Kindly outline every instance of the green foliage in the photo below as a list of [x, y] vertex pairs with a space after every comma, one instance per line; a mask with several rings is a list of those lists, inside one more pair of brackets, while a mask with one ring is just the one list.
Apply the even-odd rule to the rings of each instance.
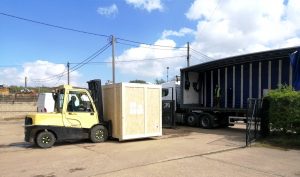
[[271, 129], [277, 132], [280, 132], [285, 134], [288, 133], [300, 133], [300, 92], [294, 91], [291, 87], [285, 86], [281, 86], [280, 88], [269, 92], [267, 99], [269, 99], [270, 103], [269, 116], [269, 120], [271, 124]]
[[260, 144], [257, 145], [267, 147], [273, 148], [277, 148], [290, 149], [290, 148], [295, 149], [300, 149], [300, 134], [271, 134], [271, 135], [265, 138], [259, 140]]
[[159, 85], [160, 84], [165, 83], [165, 80], [156, 78], [155, 80], [155, 84]]
[[[9, 89], [10, 93], [19, 93], [23, 90], [25, 90], [25, 87], [21, 86], [10, 86]], [[27, 89], [31, 90], [35, 90], [34, 89], [33, 87], [27, 87]]]
[[[52, 92], [53, 88], [49, 87], [27, 87], [27, 89], [31, 90], [37, 93], [41, 93]], [[11, 94], [18, 93], [22, 93], [20, 92], [26, 88], [22, 86], [21, 86], [10, 86], [9, 89]]]
[[146, 84], [146, 81], [142, 80], [139, 80], [138, 79], [129, 81], [131, 83], [139, 83]]
[[40, 93], [51, 93], [53, 89], [54, 91], [54, 88], [50, 87], [39, 87], [37, 88], [36, 86], [35, 90]]

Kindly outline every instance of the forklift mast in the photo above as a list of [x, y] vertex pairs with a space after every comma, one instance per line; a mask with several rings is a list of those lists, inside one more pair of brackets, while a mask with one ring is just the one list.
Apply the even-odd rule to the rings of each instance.
[[102, 93], [101, 80], [99, 79], [94, 79], [96, 80], [91, 80], [86, 83], [88, 83], [88, 87], [91, 92], [91, 96], [94, 101], [94, 103], [96, 107], [98, 114], [98, 119], [100, 123], [102, 123], [104, 122], [103, 113], [103, 108]]

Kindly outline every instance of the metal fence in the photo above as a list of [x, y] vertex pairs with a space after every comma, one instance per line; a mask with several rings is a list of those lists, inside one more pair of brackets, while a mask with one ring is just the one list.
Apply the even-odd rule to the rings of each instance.
[[253, 142], [258, 138], [260, 137], [261, 125], [261, 114], [262, 100], [260, 99], [248, 99], [248, 105], [246, 129], [246, 146], [250, 146], [252, 142]]

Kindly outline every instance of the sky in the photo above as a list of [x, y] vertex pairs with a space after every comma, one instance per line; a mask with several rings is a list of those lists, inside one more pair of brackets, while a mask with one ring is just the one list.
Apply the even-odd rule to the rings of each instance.
[[[28, 81], [28, 86], [36, 87], [43, 86], [55, 86], [67, 84], [67, 63], [70, 62], [70, 81], [72, 85], [86, 87], [86, 82], [93, 79], [100, 79], [104, 83], [112, 80], [112, 56], [111, 35], [115, 37], [115, 50], [116, 82], [128, 82], [136, 79], [154, 83], [155, 79], [171, 79], [180, 74], [180, 68], [187, 67], [187, 43], [190, 42], [190, 65], [198, 64], [231, 56], [288, 47], [300, 46], [300, 0], [294, 0], [189, 0], [50, 0], [41, 1], [37, 0], [1, 0], [0, 13], [0, 85], [24, 85], [25, 76]], [[33, 21], [42, 23], [33, 23]]]

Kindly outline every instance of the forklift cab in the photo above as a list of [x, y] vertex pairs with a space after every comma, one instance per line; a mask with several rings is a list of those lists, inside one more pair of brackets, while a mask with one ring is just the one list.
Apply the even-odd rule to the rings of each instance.
[[[98, 93], [91, 95], [87, 89], [81, 88], [76, 88], [69, 85], [65, 85], [56, 90], [53, 94], [53, 97], [55, 101], [55, 111], [52, 113], [38, 113], [27, 115], [25, 119], [25, 141], [30, 142], [35, 142], [39, 147], [46, 148], [50, 147], [58, 140], [83, 139], [89, 139], [93, 142], [102, 142], [106, 140], [111, 133], [111, 122], [105, 122], [103, 119], [102, 107], [98, 108], [94, 100], [100, 101], [100, 105], [102, 106], [102, 100], [101, 86], [101, 82], [92, 80], [89, 84], [93, 84], [97, 85]], [[100, 115], [98, 114], [100, 109]]]
[[58, 100], [59, 102], [59, 106], [63, 105], [58, 109], [62, 110], [64, 126], [66, 127], [85, 128], [90, 128], [94, 125], [98, 123], [99, 123], [98, 116], [95, 106], [92, 102], [92, 99], [88, 91], [84, 89], [67, 89], [64, 94], [59, 94], [59, 99], [63, 98], [65, 100]]

